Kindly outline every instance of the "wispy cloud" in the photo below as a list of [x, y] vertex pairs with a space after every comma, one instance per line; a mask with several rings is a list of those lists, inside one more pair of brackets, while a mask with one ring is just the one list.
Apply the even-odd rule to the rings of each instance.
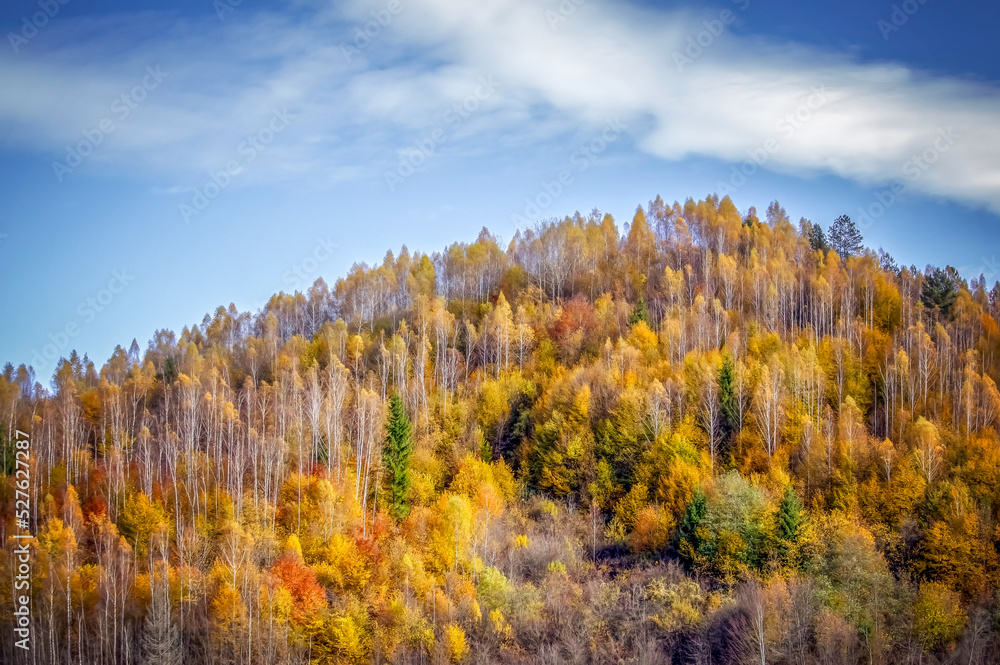
[[0, 61], [0, 85], [18, 93], [0, 97], [4, 140], [52, 154], [54, 161], [131, 86], [146, 66], [161, 65], [171, 76], [90, 161], [111, 168], [144, 169], [164, 180], [162, 190], [196, 185], [276, 108], [287, 108], [296, 121], [249, 178], [377, 178], [397, 160], [396, 150], [440, 123], [442, 111], [468, 94], [469, 82], [488, 74], [503, 82], [502, 93], [460, 128], [465, 140], [480, 139], [485, 150], [502, 150], [505, 141], [545, 142], [601, 127], [608, 117], [620, 116], [631, 124], [630, 137], [639, 149], [671, 161], [697, 154], [738, 163], [780, 130], [779, 125], [820, 87], [829, 100], [769, 158], [766, 168], [794, 174], [833, 174], [872, 186], [904, 177], [904, 164], [933, 144], [939, 130], [951, 128], [963, 137], [913, 184], [912, 190], [1000, 212], [1000, 91], [988, 84], [924, 73], [891, 63], [870, 64], [801, 44], [766, 43], [730, 32], [718, 35], [694, 63], [679, 70], [673, 57], [709, 16], [631, 8], [603, 0], [586, 0], [554, 30], [546, 13], [554, 4], [535, 0], [408, 0], [372, 43], [348, 60], [340, 47], [386, 3], [374, 0], [296, 12], [298, 18], [253, 12], [247, 4], [221, 24], [210, 12], [201, 23], [148, 13], [80, 23], [66, 16], [57, 27], [59, 48], [28, 50]]

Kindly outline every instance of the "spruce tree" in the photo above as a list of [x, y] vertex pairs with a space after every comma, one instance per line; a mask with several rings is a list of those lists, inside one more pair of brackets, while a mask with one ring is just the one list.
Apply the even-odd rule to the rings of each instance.
[[705, 517], [707, 510], [707, 498], [700, 487], [695, 490], [692, 500], [688, 504], [677, 532], [677, 548], [681, 559], [689, 566], [693, 565], [697, 557], [702, 544], [698, 529]]
[[800, 537], [800, 530], [804, 522], [805, 517], [801, 503], [792, 487], [788, 486], [778, 507], [777, 520], [777, 542], [779, 553], [788, 565], [797, 568], [800, 562], [798, 551], [798, 545]]
[[843, 261], [850, 257], [859, 255], [863, 248], [863, 237], [850, 217], [846, 215], [841, 215], [835, 219], [830, 228], [829, 239], [829, 244], [838, 254]]
[[647, 305], [644, 299], [640, 297], [635, 306], [629, 318], [629, 325], [632, 326], [636, 325], [639, 321], [643, 321], [651, 329], [653, 329], [652, 319], [649, 313]]
[[726, 353], [718, 373], [718, 382], [719, 390], [718, 397], [722, 415], [725, 433], [730, 433], [739, 430], [739, 412], [735, 387], [735, 369], [732, 356]]
[[383, 453], [383, 461], [388, 473], [387, 479], [389, 498], [389, 511], [397, 519], [403, 519], [408, 515], [410, 508], [409, 500], [411, 480], [410, 475], [410, 461], [413, 453], [412, 426], [399, 395], [395, 394], [390, 398], [388, 418], [386, 425], [386, 438]]

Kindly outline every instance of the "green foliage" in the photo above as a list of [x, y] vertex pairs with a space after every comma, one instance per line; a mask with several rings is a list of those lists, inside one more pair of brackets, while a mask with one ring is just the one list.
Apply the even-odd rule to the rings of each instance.
[[390, 513], [398, 519], [404, 519], [410, 512], [410, 490], [411, 486], [410, 463], [413, 452], [412, 429], [410, 420], [398, 394], [393, 394], [389, 401], [385, 443], [383, 453], [383, 462], [388, 473], [387, 482], [389, 494]]
[[644, 322], [651, 330], [655, 328], [645, 300], [640, 297], [637, 301], [629, 317], [629, 325], [633, 326], [640, 322]]
[[702, 489], [698, 487], [686, 508], [682, 519], [678, 527], [676, 539], [677, 543], [677, 549], [682, 560], [689, 566], [693, 566], [697, 559], [703, 543], [700, 529], [707, 512], [707, 498]]
[[[726, 352], [717, 374], [718, 392], [718, 399], [722, 417], [723, 427], [723, 436], [727, 437], [740, 429], [738, 400], [735, 383], [735, 370], [732, 355]], [[720, 456], [724, 456], [724, 451], [720, 451]]]
[[0, 475], [7, 476], [14, 474], [16, 466], [16, 450], [15, 440], [7, 435], [4, 425], [0, 424]]
[[641, 437], [642, 433], [642, 422], [638, 412], [639, 406], [636, 399], [629, 395], [623, 395], [609, 417], [600, 421], [594, 430], [595, 444], [595, 452], [598, 460], [605, 459], [612, 469], [614, 483], [629, 489], [636, 479], [636, 469], [642, 453]]
[[808, 238], [811, 248], [815, 251], [821, 251], [825, 253], [830, 247], [825, 233], [822, 226], [818, 224], [812, 224]]
[[762, 490], [735, 471], [730, 471], [716, 478], [714, 490], [709, 498], [706, 511], [701, 523], [699, 554], [703, 555], [707, 569], [729, 583], [745, 578], [749, 573], [761, 571], [767, 561], [773, 529], [773, 517], [769, 510], [768, 500]]
[[776, 535], [778, 554], [786, 565], [792, 568], [798, 568], [802, 565], [801, 553], [799, 548], [806, 517], [800, 500], [792, 487], [788, 485], [779, 504], [776, 519], [777, 526]]
[[836, 218], [831, 226], [829, 236], [829, 243], [832, 249], [845, 261], [850, 257], [859, 255], [863, 249], [863, 238], [855, 223], [846, 215], [841, 215]]
[[928, 582], [921, 585], [914, 607], [916, 635], [921, 644], [929, 651], [939, 650], [954, 642], [962, 632], [967, 620], [966, 614], [962, 608], [959, 595], [945, 585], [935, 582]]
[[950, 318], [952, 310], [957, 300], [958, 292], [956, 275], [954, 269], [949, 266], [947, 269], [933, 268], [925, 276], [921, 291], [921, 302], [929, 309], [937, 310], [944, 318]]

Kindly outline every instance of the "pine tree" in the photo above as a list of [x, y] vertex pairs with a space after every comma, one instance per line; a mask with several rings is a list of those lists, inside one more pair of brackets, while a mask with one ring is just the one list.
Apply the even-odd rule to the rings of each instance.
[[829, 249], [829, 244], [825, 233], [821, 225], [817, 223], [811, 226], [808, 238], [811, 248], [815, 251], [817, 250], [825, 252]]
[[838, 254], [844, 260], [850, 257], [859, 255], [863, 248], [863, 237], [850, 217], [846, 215], [841, 215], [835, 219], [830, 229], [829, 238], [829, 244]]
[[892, 273], [899, 276], [900, 269], [895, 260], [890, 254], [886, 252], [879, 246], [878, 253], [880, 267], [883, 271]]
[[677, 532], [677, 548], [681, 559], [689, 566], [695, 562], [702, 544], [698, 529], [705, 517], [707, 510], [707, 498], [699, 486], [695, 491], [691, 500], [688, 504]]
[[388, 472], [389, 511], [396, 519], [403, 519], [409, 514], [410, 475], [410, 462], [413, 450], [411, 421], [406, 413], [401, 399], [397, 393], [390, 398], [388, 419], [386, 425], [386, 437], [383, 455], [384, 464]]
[[957, 299], [957, 284], [953, 274], [954, 269], [949, 267], [946, 271], [936, 267], [926, 273], [921, 292], [921, 300], [927, 309], [937, 309], [945, 318], [950, 318], [951, 310]]

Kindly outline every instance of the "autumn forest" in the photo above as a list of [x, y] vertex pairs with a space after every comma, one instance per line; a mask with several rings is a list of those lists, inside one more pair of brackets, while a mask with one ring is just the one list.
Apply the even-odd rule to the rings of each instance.
[[[885, 250], [869, 248], [852, 220], [793, 221], [777, 201], [760, 214], [714, 195], [671, 205], [656, 197], [624, 224], [599, 211], [540, 222], [503, 242], [484, 228], [476, 240], [431, 253], [389, 252], [379, 265], [358, 264], [331, 285], [319, 278], [306, 292], [278, 293], [257, 313], [223, 307], [178, 333], [160, 329], [146, 347], [125, 340], [102, 366], [73, 352], [47, 377], [8, 363], [0, 379], [0, 663], [97, 665], [264, 664], [771, 664], [1000, 663], [1000, 285], [965, 279], [952, 268], [900, 266]], [[30, 542], [30, 653], [15, 646], [16, 548]], [[27, 476], [28, 524], [19, 524], [15, 498]], [[21, 439], [30, 442], [30, 473], [19, 472]]]

